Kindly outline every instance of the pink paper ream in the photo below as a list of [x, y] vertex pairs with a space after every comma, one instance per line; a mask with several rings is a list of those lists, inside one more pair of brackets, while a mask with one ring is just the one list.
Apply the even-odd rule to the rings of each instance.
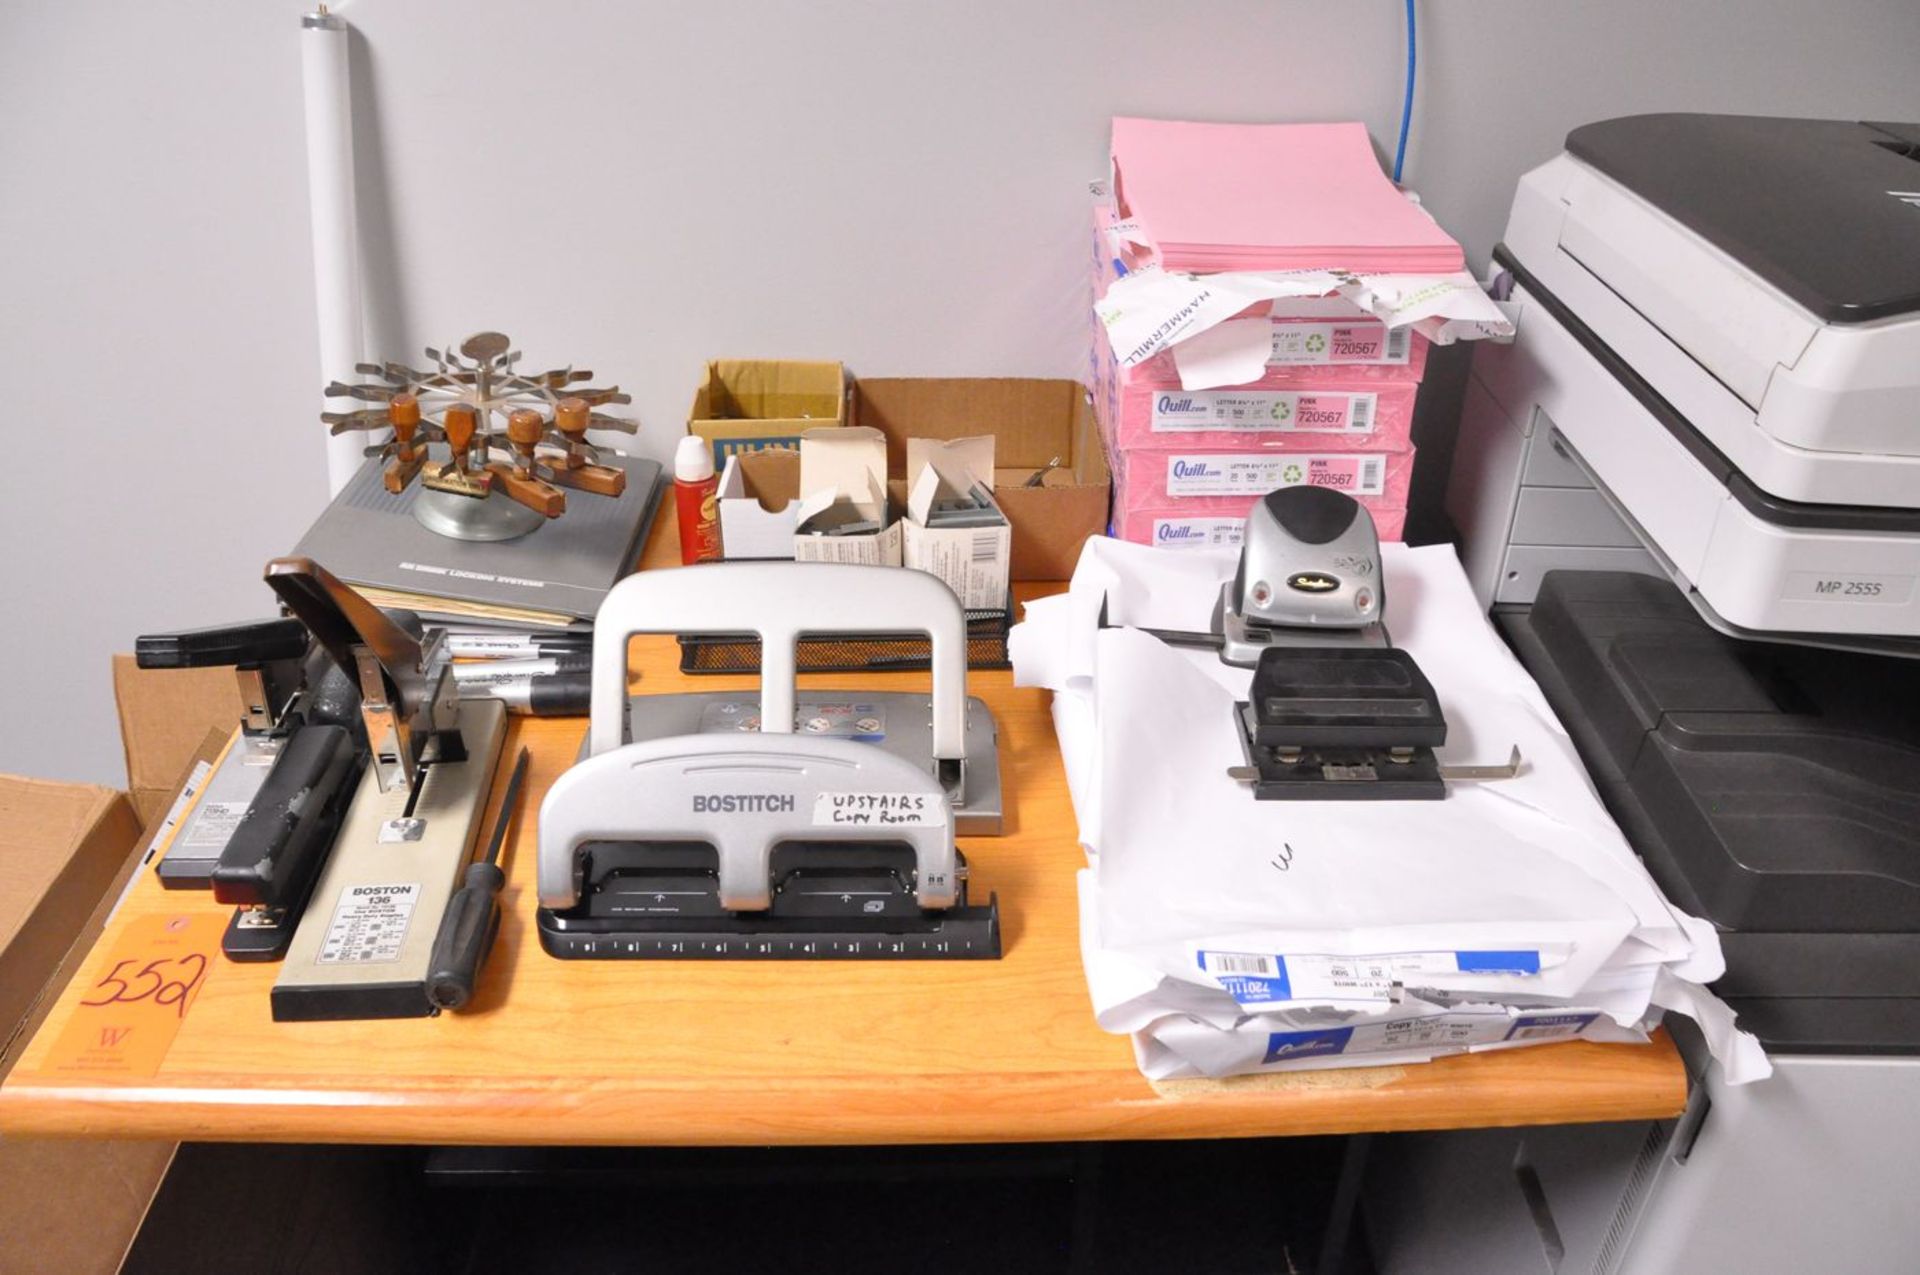
[[[1258, 303], [1236, 318], [1268, 318], [1272, 324], [1272, 351], [1262, 376], [1249, 384], [1278, 387], [1345, 384], [1357, 379], [1417, 384], [1423, 376], [1430, 343], [1410, 327], [1393, 329], [1342, 297], [1284, 299]], [[1168, 350], [1132, 367], [1117, 367], [1117, 378], [1122, 386], [1180, 387], [1181, 381], [1173, 351]], [[1113, 211], [1104, 207], [1095, 210], [1093, 281], [1096, 301], [1118, 276], [1106, 249]], [[1106, 336], [1095, 324], [1094, 340], [1104, 345]]]
[[1283, 486], [1314, 485], [1345, 491], [1370, 508], [1405, 507], [1415, 454], [1411, 447], [1397, 452], [1286, 452], [1196, 448], [1181, 452], [1121, 452], [1115, 468], [1115, 506], [1123, 511], [1260, 495]]
[[1359, 271], [1445, 274], [1464, 269], [1464, 254], [1452, 238], [1396, 188], [1381, 169], [1364, 126], [1358, 123], [1256, 125], [1195, 123], [1116, 117], [1112, 123], [1113, 193], [1122, 217], [1138, 223], [1167, 269], [1201, 271], [1337, 268]]
[[[1114, 530], [1120, 539], [1167, 548], [1185, 548], [1238, 545], [1246, 516], [1259, 496], [1223, 497], [1205, 503], [1204, 508], [1195, 510], [1196, 501], [1135, 509], [1116, 514]], [[1383, 542], [1402, 539], [1406, 508], [1368, 506], [1380, 538]]]
[[1260, 451], [1400, 451], [1409, 446], [1417, 386], [1384, 382], [1351, 381], [1336, 388], [1257, 385], [1200, 391], [1132, 386], [1109, 397], [1114, 445], [1118, 450], [1168, 452], [1203, 448]]

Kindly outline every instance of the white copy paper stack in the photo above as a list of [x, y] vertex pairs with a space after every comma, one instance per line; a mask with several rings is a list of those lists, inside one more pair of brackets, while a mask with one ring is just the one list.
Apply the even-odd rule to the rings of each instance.
[[1054, 689], [1054, 714], [1089, 867], [1081, 873], [1082, 950], [1096, 1015], [1103, 1028], [1132, 1035], [1141, 1069], [1154, 1079], [1418, 1061], [1445, 1054], [1566, 1039], [1642, 1040], [1666, 1008], [1692, 1014], [1734, 1084], [1769, 1074], [1764, 1054], [1704, 986], [1724, 969], [1711, 927], [1669, 906], [1594, 795], [1572, 746], [1532, 682], [1488, 626], [1450, 549], [1383, 545], [1387, 627], [1432, 680], [1450, 727], [1443, 763], [1498, 763], [1517, 745], [1526, 761], [1516, 778], [1454, 785], [1443, 802], [1258, 802], [1225, 772], [1245, 762], [1231, 711], [1251, 678], [1205, 651], [1173, 649], [1131, 626], [1202, 630], [1236, 559], [1230, 550], [1168, 552], [1098, 538], [1088, 542], [1068, 594], [1031, 603], [1012, 640], [1017, 682]]

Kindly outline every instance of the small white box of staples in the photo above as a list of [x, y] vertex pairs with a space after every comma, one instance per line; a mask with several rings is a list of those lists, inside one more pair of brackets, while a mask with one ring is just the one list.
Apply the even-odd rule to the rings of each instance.
[[729, 560], [790, 559], [794, 556], [794, 534], [800, 493], [799, 456], [793, 448], [770, 448], [754, 451], [735, 451], [728, 454], [717, 494], [724, 557]]
[[800, 440], [800, 492], [793, 541], [793, 555], [796, 560], [899, 566], [902, 560], [901, 527], [890, 518], [886, 476], [886, 439], [878, 430], [865, 427], [842, 427], [807, 431]]
[[932, 573], [947, 583], [967, 610], [997, 609], [1006, 604], [1011, 558], [1011, 527], [994, 496], [995, 440], [991, 435], [943, 441], [910, 437], [906, 442], [908, 489], [904, 543], [904, 566]]

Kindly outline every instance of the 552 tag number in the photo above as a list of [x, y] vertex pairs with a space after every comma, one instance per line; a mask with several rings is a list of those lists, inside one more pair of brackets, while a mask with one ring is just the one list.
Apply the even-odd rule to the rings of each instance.
[[[121, 960], [89, 990], [93, 993], [107, 993], [81, 1000], [82, 1005], [93, 1007], [150, 1000], [159, 1006], [176, 1006], [176, 1013], [183, 1018], [190, 994], [203, 978], [207, 968], [207, 958], [199, 953], [190, 953], [177, 958], [165, 957], [149, 961], [142, 966], [137, 958]], [[136, 972], [127, 972], [133, 966], [139, 966]]]

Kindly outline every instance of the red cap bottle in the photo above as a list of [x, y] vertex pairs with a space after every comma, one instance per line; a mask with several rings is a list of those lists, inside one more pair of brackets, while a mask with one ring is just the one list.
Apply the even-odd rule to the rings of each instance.
[[717, 502], [718, 483], [709, 441], [689, 434], [680, 440], [674, 456], [674, 493], [683, 564], [720, 559], [721, 544]]

